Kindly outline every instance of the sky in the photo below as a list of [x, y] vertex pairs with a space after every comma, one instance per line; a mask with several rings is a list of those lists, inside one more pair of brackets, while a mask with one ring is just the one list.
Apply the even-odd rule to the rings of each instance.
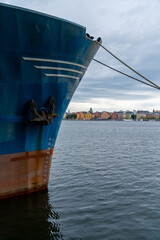
[[[101, 36], [104, 46], [129, 65], [143, 75], [160, 86], [160, 0], [105, 0], [4, 0], [0, 2], [14, 5], [42, 12], [66, 19], [77, 23], [86, 27], [86, 31], [96, 39]], [[78, 111], [87, 111], [91, 108], [95, 111], [105, 111], [134, 110], [160, 110], [160, 91], [137, 82], [124, 76], [120, 75], [93, 61], [92, 61], [75, 93], [68, 108], [71, 112]], [[143, 80], [137, 76], [102, 49], [97, 52], [95, 59], [99, 60], [119, 70]]]

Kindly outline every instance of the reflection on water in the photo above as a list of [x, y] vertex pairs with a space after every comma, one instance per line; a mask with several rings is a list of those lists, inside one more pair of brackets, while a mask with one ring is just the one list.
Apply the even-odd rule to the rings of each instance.
[[31, 194], [31, 195], [18, 198], [5, 200], [1, 201], [0, 208], [0, 239], [3, 240], [15, 239], [16, 240], [26, 240], [24, 239], [30, 240], [34, 239], [35, 240], [42, 240], [40, 239], [46, 240], [63, 239], [61, 234], [59, 225], [58, 221], [59, 217], [58, 213], [54, 211], [52, 206], [49, 201], [48, 191], [42, 191], [35, 194]]

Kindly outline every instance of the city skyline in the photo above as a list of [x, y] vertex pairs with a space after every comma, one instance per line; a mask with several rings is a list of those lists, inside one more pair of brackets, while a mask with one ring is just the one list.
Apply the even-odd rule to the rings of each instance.
[[105, 111], [101, 112], [93, 112], [93, 110], [91, 107], [90, 110], [88, 112], [84, 111], [71, 113], [70, 112], [65, 114], [64, 117], [64, 119], [69, 120], [121, 120], [126, 120], [124, 121], [131, 120], [149, 121], [151, 120], [160, 121], [160, 110], [154, 111], [152, 112], [140, 110], [136, 111], [137, 110], [129, 111], [119, 111], [109, 112]]
[[[114, 112], [125, 111], [123, 112], [129, 111], [133, 111], [131, 112], [136, 111], [142, 111], [155, 112], [153, 111], [157, 112], [155, 111], [159, 112], [160, 111], [160, 107], [156, 109], [152, 108], [154, 109], [150, 109], [146, 107], [145, 109], [140, 108], [134, 109], [129, 108], [131, 109], [125, 109], [123, 108], [119, 109], [115, 109], [109, 110], [109, 108], [105, 109], [107, 108], [101, 109], [99, 109], [95, 108], [97, 109], [91, 108], [95, 111], [93, 112], [101, 112], [105, 111], [110, 112]], [[72, 110], [72, 109], [68, 107], [66, 111], [67, 113], [70, 112], [88, 112], [90, 108], [90, 106], [88, 103], [89, 107], [87, 109], [87, 107], [83, 109], [77, 110], [79, 109]]]
[[68, 114], [72, 113], [87, 112], [85, 113], [90, 112], [90, 109], [92, 109], [92, 113], [101, 112], [99, 113], [103, 112], [107, 112], [111, 113], [116, 112], [129, 112], [133, 113], [140, 112], [157, 113], [160, 113], [160, 110], [156, 109], [152, 109], [152, 111], [141, 109], [135, 110], [137, 109], [129, 110], [130, 109], [124, 110], [123, 109], [116, 111], [117, 110], [111, 111], [109, 111], [106, 109], [102, 111], [97, 111], [99, 110], [93, 111], [95, 110], [91, 108], [86, 111], [84, 110], [78, 111], [72, 111], [69, 109], [65, 112]]

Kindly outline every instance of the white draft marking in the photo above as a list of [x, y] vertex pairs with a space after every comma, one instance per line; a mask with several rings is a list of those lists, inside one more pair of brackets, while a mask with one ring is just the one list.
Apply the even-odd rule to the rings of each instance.
[[80, 67], [85, 69], [87, 68], [83, 65], [72, 62], [65, 61], [59, 60], [49, 59], [41, 58], [37, 58], [25, 57], [21, 57], [25, 60], [30, 61], [35, 61], [46, 62], [50, 62], [59, 63], [71, 65]]
[[66, 68], [53, 67], [49, 66], [34, 66], [35, 68], [45, 70], [56, 70], [67, 71], [74, 72], [79, 74], [83, 74], [83, 72], [72, 69]]
[[78, 80], [80, 78], [78, 77], [68, 75], [58, 74], [45, 74], [45, 76], [50, 77], [63, 77], [70, 78]]

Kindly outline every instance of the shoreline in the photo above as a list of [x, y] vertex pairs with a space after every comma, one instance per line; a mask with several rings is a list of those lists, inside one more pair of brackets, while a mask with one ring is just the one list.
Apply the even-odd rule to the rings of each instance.
[[106, 119], [63, 119], [63, 121], [100, 121], [98, 122], [102, 121], [106, 121], [121, 122], [160, 122], [160, 120], [129, 120], [131, 119], [127, 120], [123, 119], [125, 120], [118, 120], [108, 119], [110, 120]]

